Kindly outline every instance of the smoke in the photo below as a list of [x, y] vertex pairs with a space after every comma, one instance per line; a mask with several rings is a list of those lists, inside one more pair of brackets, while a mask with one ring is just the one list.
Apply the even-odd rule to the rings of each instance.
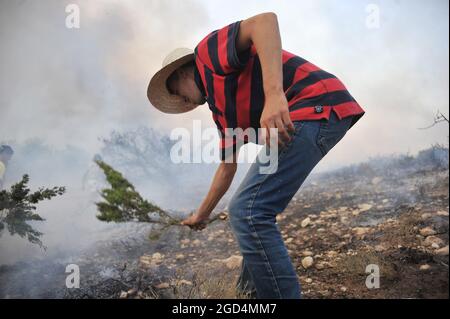
[[[92, 157], [102, 146], [99, 137], [107, 137], [112, 130], [129, 131], [141, 126], [152, 127], [166, 134], [174, 127], [192, 127], [192, 119], [202, 119], [214, 127], [208, 107], [201, 107], [184, 115], [166, 115], [152, 108], [146, 98], [146, 88], [152, 74], [158, 70], [165, 55], [176, 47], [193, 47], [206, 33], [232, 22], [269, 10], [278, 13], [284, 48], [307, 59], [341, 78], [354, 96], [368, 113], [363, 118], [315, 170], [340, 166], [344, 164], [363, 160], [374, 155], [411, 150], [416, 151], [448, 136], [445, 124], [424, 132], [415, 128], [429, 126], [437, 107], [448, 116], [448, 1], [435, 1], [426, 5], [419, 1], [379, 1], [381, 20], [379, 29], [371, 30], [365, 26], [367, 1], [259, 1], [161, 1], [133, 0], [60, 1], [56, 0], [36, 1], [0, 1], [0, 141], [11, 141], [17, 151], [8, 171], [9, 182], [18, 180], [23, 173], [30, 173], [32, 187], [60, 185], [69, 187], [67, 194], [38, 207], [47, 221], [35, 226], [46, 234], [43, 239], [49, 250], [44, 252], [15, 237], [2, 236], [0, 243], [0, 263], [13, 263], [31, 256], [46, 258], [59, 253], [82, 249], [101, 238], [107, 239], [114, 231], [134, 233], [134, 226], [99, 223], [95, 218], [94, 198], [81, 189], [81, 180], [91, 164]], [[81, 29], [67, 29], [65, 7], [72, 2], [80, 7]], [[212, 167], [201, 176], [211, 179]], [[157, 194], [168, 201], [168, 194]], [[205, 194], [206, 184], [198, 192]], [[182, 200], [186, 194], [176, 192]], [[174, 185], [182, 185], [174, 180]]]
[[[13, 263], [31, 256], [45, 258], [83, 249], [98, 240], [110, 237], [113, 233], [122, 231], [122, 235], [137, 233], [135, 227], [140, 228], [144, 226], [104, 224], [96, 220], [94, 202], [98, 197], [82, 189], [82, 179], [92, 164], [92, 158], [102, 145], [100, 137], [106, 137], [114, 130], [126, 131], [142, 126], [154, 126], [159, 122], [166, 123], [165, 115], [153, 109], [147, 100], [146, 93], [147, 84], [152, 74], [160, 67], [163, 57], [175, 47], [182, 46], [193, 47], [202, 34], [201, 27], [208, 19], [205, 12], [197, 1], [48, 1], [1, 1], [0, 6], [0, 40], [2, 48], [0, 52], [0, 140], [9, 142], [16, 151], [7, 172], [8, 184], [18, 181], [22, 174], [28, 173], [31, 179], [30, 187], [61, 185], [67, 187], [67, 194], [38, 206], [38, 211], [47, 221], [33, 225], [45, 234], [43, 241], [49, 250], [44, 251], [27, 243], [25, 239], [3, 235], [0, 242], [0, 263]], [[80, 7], [80, 29], [68, 29], [65, 24], [67, 14], [64, 9], [73, 2]]]
[[[99, 144], [96, 136], [106, 135], [114, 128], [130, 128], [142, 125], [153, 125], [167, 116], [152, 109], [146, 98], [146, 88], [151, 75], [158, 69], [165, 54], [177, 46], [192, 46], [198, 41], [200, 27], [208, 19], [200, 4], [194, 1], [51, 1], [3, 1], [0, 5], [0, 40], [2, 44], [0, 59], [1, 84], [0, 89], [0, 136], [4, 139], [15, 139], [21, 141], [31, 137], [38, 137], [59, 148], [69, 144], [94, 152]], [[76, 3], [80, 9], [80, 29], [68, 29], [65, 25], [66, 14], [65, 9], [69, 3]]]

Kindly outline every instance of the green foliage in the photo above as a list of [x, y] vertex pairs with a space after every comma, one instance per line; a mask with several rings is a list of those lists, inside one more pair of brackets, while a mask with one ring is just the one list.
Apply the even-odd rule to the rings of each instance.
[[[103, 201], [96, 203], [99, 213], [97, 217], [99, 220], [107, 222], [126, 222], [131, 221], [144, 222], [158, 224], [159, 227], [155, 227], [149, 235], [149, 239], [153, 241], [158, 240], [167, 229], [172, 226], [181, 226], [181, 220], [173, 217], [167, 212], [156, 205], [146, 200], [137, 192], [132, 184], [124, 178], [122, 174], [114, 169], [103, 161], [97, 160], [96, 163], [103, 171], [106, 176], [107, 181], [111, 187], [107, 189], [102, 189], [101, 194]], [[227, 215], [223, 212], [208, 220], [208, 224], [218, 220], [223, 220], [227, 219]]]
[[33, 228], [26, 222], [31, 221], [45, 221], [42, 217], [35, 213], [36, 208], [35, 204], [47, 199], [48, 200], [56, 196], [64, 194], [65, 190], [65, 187], [54, 187], [50, 189], [46, 188], [40, 188], [31, 194], [27, 185], [29, 181], [29, 175], [24, 175], [21, 181], [11, 186], [11, 190], [0, 190], [0, 236], [2, 235], [2, 231], [6, 228], [11, 235], [15, 235], [16, 234], [24, 238], [26, 237], [28, 241], [41, 247], [45, 248], [40, 239], [43, 234]]
[[107, 222], [123, 222], [134, 221], [168, 225], [174, 225], [180, 222], [171, 216], [165, 211], [156, 205], [146, 200], [135, 190], [134, 186], [117, 171], [103, 161], [97, 160], [96, 163], [104, 172], [107, 181], [111, 187], [107, 189], [102, 189], [101, 194], [103, 201], [96, 203], [99, 213], [97, 217], [99, 220]]

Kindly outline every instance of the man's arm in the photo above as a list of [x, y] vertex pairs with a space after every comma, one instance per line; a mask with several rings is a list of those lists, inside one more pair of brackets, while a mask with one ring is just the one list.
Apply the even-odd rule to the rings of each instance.
[[[282, 50], [280, 33], [276, 14], [269, 12], [256, 15], [241, 22], [238, 36], [236, 44], [236, 49], [240, 52], [248, 49], [253, 43], [259, 57], [261, 64], [263, 79], [263, 86], [265, 97], [265, 103], [260, 122], [262, 128], [266, 128], [266, 142], [269, 146], [269, 128], [278, 128], [278, 132], [286, 142], [290, 139], [289, 135], [285, 128], [285, 125], [290, 131], [294, 131], [294, 127], [290, 118], [287, 100], [283, 90], [282, 57]], [[283, 143], [280, 139], [278, 144], [283, 145]]]
[[200, 206], [197, 212], [198, 216], [205, 219], [209, 216], [220, 200], [229, 188], [232, 182], [234, 177], [237, 170], [237, 152], [233, 154], [233, 161], [229, 163], [224, 161], [220, 163], [217, 169], [211, 184], [209, 191], [207, 195]]
[[181, 222], [182, 225], [186, 225], [198, 230], [200, 230], [206, 226], [201, 224], [207, 220], [212, 211], [231, 185], [233, 179], [237, 169], [237, 162], [238, 150], [233, 155], [233, 160], [231, 163], [222, 161], [217, 170], [211, 184], [208, 194], [196, 212], [196, 213], [190, 216]]

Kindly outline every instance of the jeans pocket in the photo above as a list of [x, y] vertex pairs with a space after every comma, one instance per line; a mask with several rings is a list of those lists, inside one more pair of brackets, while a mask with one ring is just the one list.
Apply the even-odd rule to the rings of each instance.
[[279, 153], [280, 155], [286, 153], [293, 143], [294, 140], [305, 123], [304, 121], [293, 121], [294, 131], [295, 132], [290, 133], [289, 131], [289, 134], [291, 138], [289, 142], [285, 143], [284, 147], [281, 148]]
[[343, 138], [348, 130], [352, 120], [351, 116], [336, 122], [331, 122], [325, 127], [320, 129], [317, 138], [317, 144], [323, 156], [324, 156]]

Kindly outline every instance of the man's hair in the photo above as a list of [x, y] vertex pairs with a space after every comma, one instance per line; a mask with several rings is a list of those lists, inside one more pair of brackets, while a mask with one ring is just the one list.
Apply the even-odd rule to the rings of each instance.
[[195, 61], [193, 60], [190, 61], [184, 64], [174, 71], [168, 78], [166, 82], [166, 86], [168, 90], [171, 94], [173, 94], [175, 93], [171, 91], [169, 84], [172, 83], [173, 83], [179, 80], [179, 76], [178, 71], [180, 69], [184, 69], [186, 70], [194, 66]]

